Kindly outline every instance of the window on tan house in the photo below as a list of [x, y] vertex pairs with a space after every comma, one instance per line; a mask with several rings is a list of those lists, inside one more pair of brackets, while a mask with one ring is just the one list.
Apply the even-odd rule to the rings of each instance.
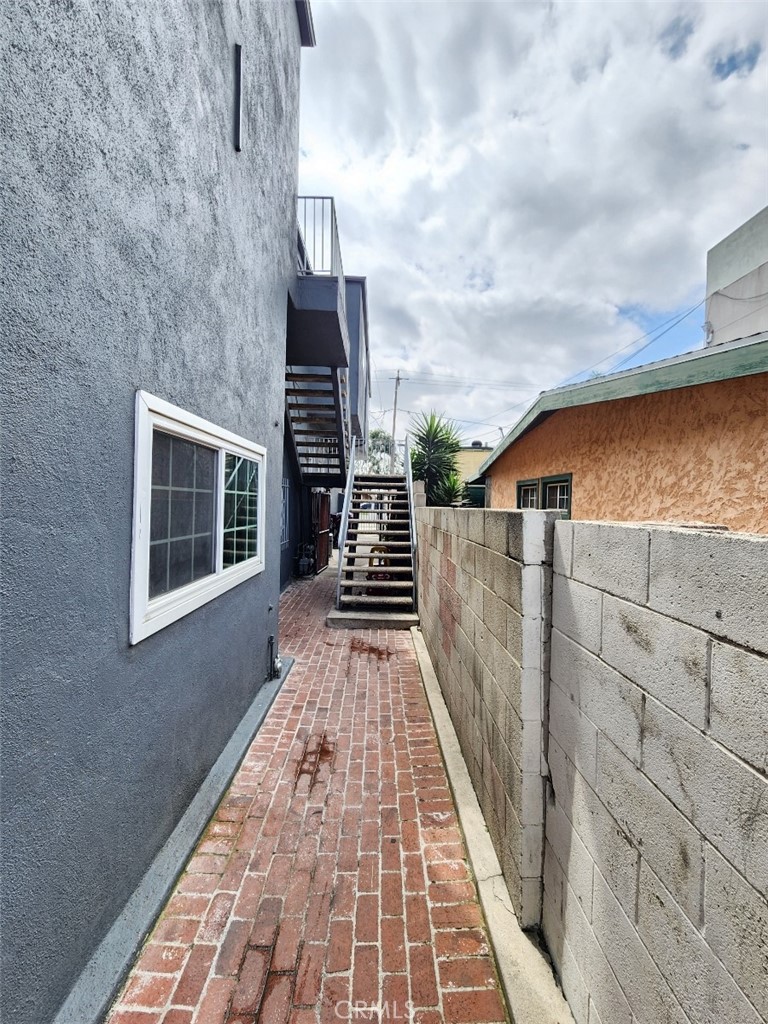
[[520, 509], [534, 509], [538, 507], [538, 501], [539, 481], [537, 480], [526, 480], [517, 482], [517, 507]]
[[531, 509], [558, 510], [564, 518], [570, 518], [572, 474], [563, 474], [558, 476], [516, 481], [517, 509]]
[[564, 518], [570, 518], [571, 504], [572, 474], [565, 474], [558, 476], [541, 478], [541, 508], [560, 511]]

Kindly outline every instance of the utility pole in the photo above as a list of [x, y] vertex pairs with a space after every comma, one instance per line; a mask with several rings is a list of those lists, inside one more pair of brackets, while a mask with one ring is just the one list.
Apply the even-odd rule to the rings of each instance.
[[394, 474], [394, 468], [396, 444], [395, 436], [397, 409], [398, 390], [401, 380], [399, 369], [395, 379], [395, 387], [393, 413], [392, 440], [390, 459], [390, 474]]

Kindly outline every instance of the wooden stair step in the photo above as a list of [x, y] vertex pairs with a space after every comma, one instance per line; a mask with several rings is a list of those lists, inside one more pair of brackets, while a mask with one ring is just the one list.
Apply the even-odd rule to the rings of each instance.
[[[349, 557], [343, 558], [342, 565], [345, 570], [350, 571], [372, 571], [379, 568], [393, 571], [398, 570], [405, 572], [413, 572], [413, 565], [409, 555], [404, 562], [402, 556], [386, 556], [388, 560], [387, 565], [382, 565], [370, 566], [369, 557], [379, 557], [375, 555], [361, 554], [350, 553]], [[400, 557], [400, 561], [396, 565], [393, 560], [396, 557]]]
[[384, 548], [411, 548], [411, 541], [377, 541], [372, 545], [366, 544], [358, 539], [360, 538], [356, 538], [352, 543], [361, 548], [379, 547]]
[[381, 565], [371, 566], [367, 564], [357, 565], [352, 565], [346, 562], [342, 562], [342, 572], [348, 571], [351, 572], [372, 573], [383, 572], [405, 576], [412, 576], [413, 572], [412, 566], [401, 566]]
[[389, 537], [401, 539], [410, 536], [410, 530], [406, 528], [404, 529], [396, 529], [391, 526], [384, 528], [375, 527], [368, 529], [364, 527], [364, 523], [360, 524], [348, 524], [348, 530], [358, 535], [363, 533], [368, 534], [375, 534], [382, 538], [381, 543], [385, 543], [384, 537]]
[[368, 518], [364, 515], [359, 517], [354, 517], [350, 516], [348, 521], [350, 525], [356, 525], [367, 524], [372, 527], [380, 526], [383, 527], [390, 527], [394, 529], [408, 529], [409, 525], [409, 518], [401, 519]]
[[407, 478], [402, 474], [374, 474], [367, 473], [363, 474], [355, 474], [355, 480], [364, 481], [379, 481], [393, 483], [405, 483]]
[[412, 590], [413, 585], [413, 581], [395, 580], [381, 580], [368, 579], [364, 580], [341, 580], [339, 585], [343, 589], [358, 588], [362, 587], [376, 589]]
[[385, 496], [392, 495], [402, 495], [407, 493], [407, 489], [404, 486], [400, 488], [391, 487], [387, 488], [382, 488], [372, 487], [368, 488], [362, 487], [353, 487], [353, 496], [373, 493]]
[[286, 380], [291, 381], [316, 382], [332, 382], [332, 376], [329, 374], [311, 374], [288, 372], [286, 375]]

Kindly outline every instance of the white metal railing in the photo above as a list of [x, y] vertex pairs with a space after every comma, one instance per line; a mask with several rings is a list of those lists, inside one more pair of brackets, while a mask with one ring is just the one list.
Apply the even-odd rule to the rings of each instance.
[[320, 275], [338, 278], [341, 307], [346, 318], [345, 280], [339, 240], [334, 198], [325, 196], [299, 196], [297, 210], [299, 233], [298, 258], [298, 270], [300, 275]]
[[338, 566], [336, 596], [336, 608], [341, 610], [341, 584], [349, 518], [354, 483], [356, 442], [351, 445], [348, 469], [348, 474], [338, 541]]
[[404, 468], [408, 499], [409, 522], [412, 559], [413, 589], [413, 610], [417, 611], [418, 585], [418, 565], [417, 532], [416, 528], [412, 468], [410, 440], [410, 436], [406, 433], [404, 447]]

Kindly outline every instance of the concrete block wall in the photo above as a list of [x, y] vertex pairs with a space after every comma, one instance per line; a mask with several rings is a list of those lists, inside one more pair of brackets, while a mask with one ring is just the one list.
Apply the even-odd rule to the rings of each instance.
[[548, 753], [550, 780], [546, 810], [542, 929], [578, 1024], [693, 1024], [755, 1024], [768, 1019], [768, 538], [670, 528], [560, 521], [555, 525]]
[[419, 549], [419, 607], [421, 627], [518, 916], [524, 927], [538, 927], [540, 921], [545, 790], [543, 755], [546, 723], [553, 513], [473, 509], [420, 508], [416, 511]]

